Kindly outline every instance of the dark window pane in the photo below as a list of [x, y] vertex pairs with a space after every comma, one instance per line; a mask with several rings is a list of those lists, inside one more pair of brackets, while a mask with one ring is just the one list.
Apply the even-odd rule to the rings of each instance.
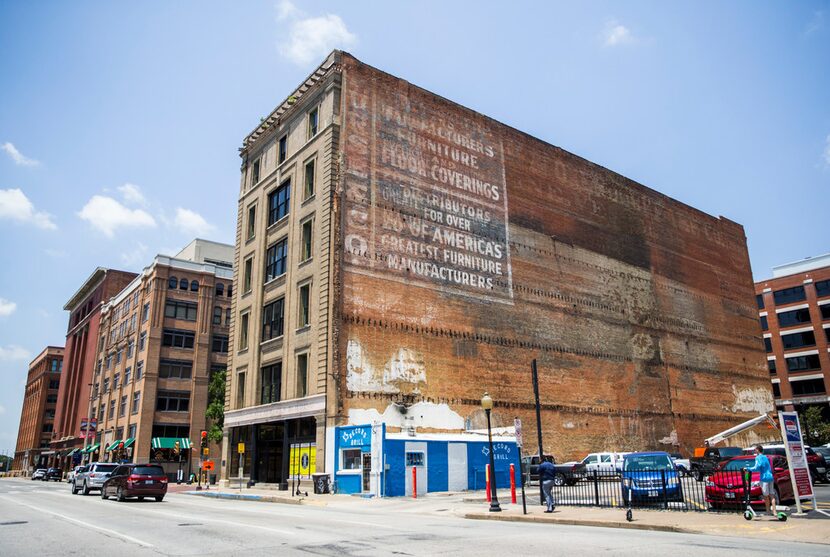
[[261, 404], [277, 402], [280, 400], [281, 376], [281, 372], [282, 364], [279, 362], [272, 365], [266, 366], [261, 369]]
[[189, 285], [188, 280], [184, 278], [182, 278], [181, 280], [180, 278], [179, 288], [182, 290], [187, 290]]
[[779, 327], [786, 327], [805, 323], [809, 323], [811, 319], [809, 309], [807, 308], [802, 308], [800, 309], [783, 312], [777, 314], [777, 318], [779, 322]]
[[786, 334], [781, 337], [784, 348], [786, 350], [808, 346], [814, 346], [816, 343], [815, 336], [813, 331], [804, 331], [806, 332]]
[[268, 218], [268, 225], [273, 224], [288, 214], [290, 201], [290, 180], [284, 183], [268, 196], [268, 207], [269, 211]]
[[173, 276], [172, 275], [169, 279], [168, 284], [168, 288], [173, 289], [177, 288], [178, 282], [178, 281], [177, 277]]
[[759, 294], [757, 295], [756, 296], [756, 302], [758, 309], [764, 309], [764, 301], [763, 294]]
[[794, 396], [802, 396], [820, 394], [826, 393], [826, 391], [823, 379], [816, 379], [797, 381], [791, 381], [791, 387]]
[[287, 136], [283, 136], [279, 141], [278, 158], [278, 163], [282, 163], [286, 160], [287, 152]]
[[786, 358], [786, 362], [788, 371], [792, 372], [812, 370], [820, 369], [820, 364], [819, 357], [816, 353], [811, 355]]
[[777, 383], [773, 383], [772, 386], [773, 393], [775, 398], [780, 398], [781, 395], [780, 390], [780, 385]]
[[284, 325], [284, 298], [281, 298], [263, 307], [263, 313], [262, 333], [261, 338], [263, 342], [283, 335]]
[[776, 360], [768, 360], [768, 368], [770, 373], [773, 374], [777, 372]]
[[266, 254], [265, 282], [282, 275], [286, 272], [287, 246], [287, 239], [284, 239], [269, 247]]
[[830, 296], [830, 279], [826, 280], [815, 282], [815, 288], [817, 297], [821, 297]]
[[820, 306], [821, 315], [823, 320], [830, 319], [830, 304], [827, 304]]
[[771, 339], [767, 337], [763, 338], [765, 347], [767, 353], [771, 353], [773, 350], [771, 342]]
[[194, 280], [190, 282], [190, 290], [196, 292], [197, 292], [199, 288], [199, 283], [196, 281]]
[[797, 286], [795, 287], [783, 289], [773, 292], [774, 299], [776, 304], [782, 304], [805, 300], [806, 298], [805, 291], [803, 286]]
[[761, 316], [760, 319], [761, 327], [764, 331], [768, 330], [768, 320], [767, 316]]

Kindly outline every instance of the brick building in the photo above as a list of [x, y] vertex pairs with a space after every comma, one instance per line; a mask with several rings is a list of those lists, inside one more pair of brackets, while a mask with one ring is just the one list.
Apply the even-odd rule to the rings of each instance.
[[65, 348], [64, 367], [57, 403], [54, 429], [50, 446], [54, 452], [49, 464], [69, 469], [77, 451], [83, 446], [84, 440], [81, 436], [81, 420], [88, 417], [88, 404], [95, 359], [96, 344], [102, 303], [121, 290], [135, 277], [134, 273], [98, 267], [62, 308], [70, 312]]
[[[230, 318], [230, 299], [233, 294], [232, 271], [233, 246], [196, 239], [174, 257], [160, 255], [122, 290], [104, 302], [101, 313], [89, 414], [98, 424], [96, 437], [85, 444], [82, 457], [85, 462], [96, 460], [145, 462], [152, 460], [163, 465], [171, 476], [177, 472], [180, 460], [184, 472], [198, 468], [198, 453], [190, 451], [192, 445], [198, 451], [198, 432], [206, 428], [205, 412], [211, 371], [225, 370]], [[213, 456], [217, 455], [219, 446], [213, 446]], [[181, 453], [175, 455], [176, 441]]]
[[781, 410], [803, 409], [806, 405], [820, 405], [825, 407], [825, 414], [830, 415], [827, 407], [830, 402], [826, 388], [830, 371], [830, 253], [821, 256], [774, 267], [772, 278], [755, 283], [757, 304], [767, 355], [769, 372], [776, 404]]
[[49, 445], [53, 430], [63, 363], [64, 347], [48, 346], [29, 364], [17, 441], [12, 469], [17, 470], [24, 470], [30, 473], [35, 469], [45, 467], [48, 463], [50, 451]]
[[[238, 442], [246, 442], [243, 475], [262, 482], [287, 482], [295, 451], [313, 445], [319, 472], [343, 466], [344, 452], [335, 453], [334, 427], [383, 423], [388, 433], [447, 434], [483, 428], [482, 393], [488, 390], [496, 402], [495, 425], [511, 425], [516, 415], [524, 421], [525, 440], [536, 439], [530, 361], [539, 360], [545, 450], [562, 459], [601, 449], [690, 449], [710, 435], [773, 407], [753, 298], [753, 287], [743, 227], [725, 218], [707, 215], [617, 174], [335, 51], [243, 141], [235, 262], [237, 277], [226, 405], [225, 477], [238, 475]], [[377, 474], [378, 460], [350, 458], [346, 466], [372, 467], [368, 475]]]

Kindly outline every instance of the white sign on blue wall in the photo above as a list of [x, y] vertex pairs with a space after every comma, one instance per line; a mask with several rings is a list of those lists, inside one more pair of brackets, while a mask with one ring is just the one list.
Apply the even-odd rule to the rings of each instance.
[[347, 428], [340, 428], [340, 447], [358, 447], [368, 445], [371, 443], [371, 426], [357, 426], [359, 427]]

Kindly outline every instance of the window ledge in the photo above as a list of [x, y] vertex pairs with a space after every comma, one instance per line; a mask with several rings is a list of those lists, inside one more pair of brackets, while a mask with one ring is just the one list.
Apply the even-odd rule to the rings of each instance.
[[237, 355], [244, 355], [248, 353], [249, 352], [249, 348], [246, 347], [246, 348], [238, 350], [237, 353]]
[[302, 334], [307, 332], [311, 329], [311, 325], [309, 324], [302, 327], [296, 329], [295, 332], [297, 334]]
[[307, 205], [312, 203], [316, 198], [316, 194], [312, 194], [312, 195], [305, 199], [301, 202], [301, 207], [305, 207]]
[[290, 211], [288, 213], [275, 222], [271, 224], [266, 228], [266, 233], [270, 234], [284, 227], [288, 222], [291, 214]]
[[307, 265], [311, 262], [313, 261], [313, 256], [310, 257], [302, 261], [298, 264], [298, 269], [303, 267]]
[[287, 273], [283, 273], [283, 274], [276, 277], [265, 283], [264, 287], [265, 287], [266, 292], [271, 290], [277, 287], [284, 285], [285, 281], [286, 281]]
[[251, 243], [256, 239], [256, 235], [250, 237], [245, 240], [245, 244], [246, 246]]

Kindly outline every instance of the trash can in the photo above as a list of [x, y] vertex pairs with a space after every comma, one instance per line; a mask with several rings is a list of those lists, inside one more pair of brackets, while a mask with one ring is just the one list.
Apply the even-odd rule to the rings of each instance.
[[217, 475], [215, 474], [210, 474], [210, 484], [212, 485], [216, 485], [217, 481]]
[[312, 474], [314, 489], [314, 494], [326, 494], [330, 493], [329, 486], [329, 475], [325, 473], [316, 473]]

